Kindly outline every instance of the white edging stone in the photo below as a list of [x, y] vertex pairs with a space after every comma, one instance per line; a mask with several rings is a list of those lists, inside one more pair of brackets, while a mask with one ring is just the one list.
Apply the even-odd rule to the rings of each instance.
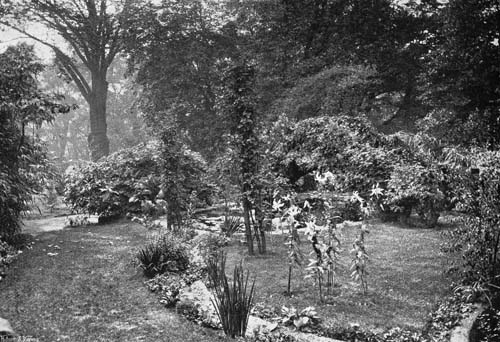
[[8, 320], [1, 318], [0, 319], [0, 336], [17, 336], [13, 329], [12, 328]]
[[474, 309], [470, 315], [469, 315], [461, 321], [460, 325], [451, 330], [450, 337], [450, 342], [469, 342], [470, 337], [470, 333], [474, 323], [479, 315], [482, 313], [485, 308], [484, 305], [479, 304], [474, 306]]

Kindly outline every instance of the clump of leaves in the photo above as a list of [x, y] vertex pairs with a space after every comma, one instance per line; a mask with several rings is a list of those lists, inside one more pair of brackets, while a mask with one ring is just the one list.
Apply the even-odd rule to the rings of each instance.
[[181, 272], [187, 269], [189, 265], [189, 255], [187, 254], [185, 242], [170, 233], [165, 234], [154, 238], [137, 252], [137, 258], [139, 261], [144, 273], [147, 277], [151, 278], [158, 274], [163, 274], [167, 272]]
[[222, 252], [217, 260], [208, 265], [208, 275], [211, 281], [214, 285], [213, 289], [214, 297], [212, 301], [223, 328], [225, 334], [233, 338], [237, 336], [245, 336], [247, 326], [250, 313], [253, 305], [255, 280], [250, 287], [248, 283], [249, 277], [248, 271], [246, 277], [241, 264], [234, 267], [232, 283], [229, 282], [225, 272], [226, 257]]
[[156, 274], [153, 278], [146, 281], [146, 285], [150, 291], [154, 292], [159, 294], [161, 303], [169, 307], [173, 306], [177, 303], [180, 290], [189, 286], [196, 281], [203, 278], [206, 273], [205, 269], [196, 265], [191, 264], [186, 271], [179, 273], [168, 272], [163, 274]]
[[243, 225], [240, 218], [235, 216], [224, 215], [224, 220], [221, 226], [221, 230], [223, 234], [227, 237], [230, 237], [235, 233], [242, 228]]
[[247, 341], [252, 342], [295, 342], [299, 341], [296, 338], [289, 334], [280, 331], [274, 332], [258, 330], [256, 330], [253, 336], [249, 338], [246, 339]]
[[65, 226], [74, 227], [80, 226], [84, 226], [89, 224], [89, 221], [88, 216], [84, 215], [77, 215], [75, 216], [68, 216], [65, 220]]
[[476, 329], [478, 336], [476, 341], [480, 342], [499, 341], [500, 339], [500, 310], [496, 310], [492, 308], [488, 308], [480, 315], [476, 321]]
[[293, 307], [289, 307], [283, 306], [281, 310], [282, 319], [281, 320], [282, 324], [287, 325], [293, 325], [297, 330], [301, 330], [305, 328], [316, 326], [321, 321], [315, 308], [311, 306], [299, 311]]

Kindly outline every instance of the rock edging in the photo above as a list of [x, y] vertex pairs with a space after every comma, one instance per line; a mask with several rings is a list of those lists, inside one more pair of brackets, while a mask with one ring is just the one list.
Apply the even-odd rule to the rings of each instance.
[[[211, 299], [213, 295], [201, 280], [198, 280], [180, 292], [176, 308], [178, 312], [192, 318], [194, 318], [202, 324], [215, 328], [220, 328], [219, 320]], [[254, 336], [255, 332], [262, 331], [274, 331], [277, 329], [284, 334], [294, 337], [298, 342], [343, 342], [341, 341], [332, 339], [298, 331], [295, 331], [285, 327], [278, 327], [277, 323], [270, 322], [254, 315], [250, 315], [246, 333], [246, 337]]]
[[8, 320], [4, 319], [0, 317], [0, 337], [2, 336], [13, 337], [17, 336], [13, 329], [12, 328]]
[[472, 312], [460, 322], [460, 325], [451, 330], [450, 337], [450, 342], [470, 342], [471, 331], [473, 327], [474, 323], [479, 315], [485, 310], [485, 306], [481, 304], [475, 304]]

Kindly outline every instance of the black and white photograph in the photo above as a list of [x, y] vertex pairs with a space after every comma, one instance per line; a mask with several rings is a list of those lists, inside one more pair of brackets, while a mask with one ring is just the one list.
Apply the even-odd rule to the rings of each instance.
[[500, 0], [0, 0], [0, 342], [499, 342], [500, 333]]

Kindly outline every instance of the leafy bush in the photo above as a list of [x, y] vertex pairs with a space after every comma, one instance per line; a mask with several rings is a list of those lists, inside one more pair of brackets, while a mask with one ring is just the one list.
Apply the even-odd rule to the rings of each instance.
[[339, 215], [344, 222], [346, 220], [351, 221], [360, 221], [363, 217], [359, 202], [355, 201], [346, 201], [339, 209], [338, 207]]
[[408, 219], [413, 208], [415, 208], [424, 222], [429, 228], [436, 224], [440, 213], [445, 207], [447, 199], [444, 189], [445, 185], [445, 177], [443, 171], [435, 165], [425, 166], [417, 163], [409, 164], [406, 163], [395, 166], [388, 181], [387, 186], [386, 197], [384, 201], [384, 205], [389, 206], [392, 212], [399, 213], [400, 218], [404, 219]]
[[35, 137], [28, 135], [28, 126], [39, 127], [42, 123], [52, 121], [56, 113], [69, 111], [70, 107], [58, 103], [60, 98], [43, 93], [38, 88], [37, 76], [44, 68], [36, 58], [33, 48], [24, 43], [14, 47], [10, 47], [0, 54], [0, 188], [0, 237], [8, 238], [19, 230], [19, 218], [23, 210], [27, 209], [27, 203], [33, 194], [39, 190], [40, 183], [45, 180], [47, 159], [44, 148]]
[[152, 201], [159, 192], [161, 161], [159, 155], [159, 146], [156, 142], [146, 145], [139, 145], [135, 147], [117, 152], [96, 163], [89, 163], [85, 166], [70, 173], [67, 178], [65, 190], [65, 201], [70, 204], [73, 211], [99, 215], [105, 217], [125, 214], [126, 212], [141, 213], [141, 200], [147, 200]]
[[[69, 174], [65, 190], [65, 201], [70, 204], [73, 211], [99, 215], [105, 217], [121, 216], [127, 213], [154, 213], [158, 207], [154, 205], [159, 197], [165, 196], [162, 191], [162, 185], [165, 181], [163, 173], [165, 162], [162, 156], [163, 145], [155, 140], [147, 144], [142, 144], [135, 147], [119, 151], [95, 163], [91, 163]], [[185, 150], [180, 161], [179, 171], [182, 175], [182, 179], [175, 184], [183, 190], [179, 199], [181, 208], [189, 198], [189, 194], [194, 191], [207, 197], [206, 193], [200, 190], [210, 189], [208, 183], [203, 180], [203, 174], [205, 167], [203, 160], [198, 156], [189, 151]]]
[[298, 186], [298, 181], [308, 174], [318, 171], [322, 172], [329, 171], [333, 173], [334, 177], [332, 184], [337, 191], [357, 191], [361, 193], [367, 193], [372, 186], [378, 183], [384, 183], [389, 177], [395, 163], [403, 154], [403, 147], [399, 146], [395, 147], [394, 143], [381, 134], [365, 119], [342, 116], [335, 117], [322, 117], [304, 120], [296, 123], [286, 122], [285, 128], [277, 124], [276, 126], [280, 131], [277, 136], [281, 139], [281, 143], [275, 143], [272, 147], [273, 168], [281, 174], [288, 178], [293, 185]]
[[462, 194], [459, 200], [459, 206], [464, 214], [462, 224], [455, 230], [447, 234], [448, 240], [445, 249], [448, 251], [461, 253], [461, 270], [463, 281], [466, 285], [482, 284], [476, 288], [484, 288], [497, 292], [500, 285], [500, 203], [498, 199], [500, 195], [500, 152], [485, 151], [487, 152], [474, 151], [468, 156], [471, 169], [463, 168], [458, 187]]
[[282, 142], [272, 144], [272, 156], [274, 169], [286, 177], [298, 190], [305, 190], [300, 187], [308, 173], [328, 171], [332, 173], [331, 190], [343, 192], [357, 191], [363, 196], [368, 196], [372, 188], [378, 186], [387, 191], [387, 195], [377, 198], [377, 207], [381, 208], [380, 215], [387, 219], [399, 219], [404, 222], [408, 219], [412, 209], [416, 210], [427, 226], [433, 226], [437, 221], [440, 211], [449, 207], [454, 195], [449, 189], [453, 180], [453, 166], [445, 163], [446, 149], [442, 143], [424, 134], [399, 134], [388, 136], [379, 133], [364, 119], [341, 116], [339, 117], [322, 117], [304, 120], [296, 123], [288, 121], [276, 125], [277, 136]]
[[217, 261], [208, 265], [209, 269], [208, 274], [213, 285], [215, 285], [213, 289], [214, 295], [213, 303], [223, 328], [225, 334], [233, 338], [236, 336], [245, 336], [248, 321], [254, 298], [254, 283], [248, 289], [248, 282], [249, 274], [245, 275], [241, 264], [235, 266], [231, 286], [225, 273], [225, 255], [222, 254]]
[[167, 234], [155, 237], [144, 247], [137, 252], [137, 257], [140, 262], [144, 272], [147, 277], [151, 278], [158, 274], [163, 274], [167, 272], [181, 272], [186, 270], [189, 265], [189, 257], [186, 245], [183, 241], [175, 236], [171, 233], [167, 233]]

